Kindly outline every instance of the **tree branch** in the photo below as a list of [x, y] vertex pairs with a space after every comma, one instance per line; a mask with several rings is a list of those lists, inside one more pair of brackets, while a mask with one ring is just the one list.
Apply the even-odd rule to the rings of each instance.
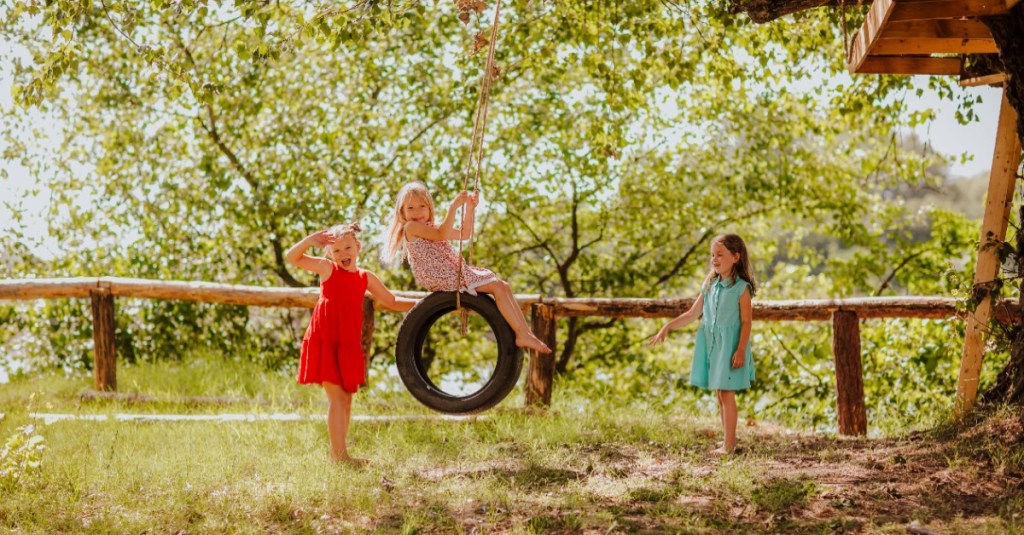
[[899, 271], [915, 258], [921, 256], [924, 252], [924, 250], [920, 250], [904, 258], [902, 262], [894, 268], [886, 278], [882, 282], [880, 286], [874, 294], [876, 296], [880, 296], [882, 292], [888, 288], [890, 283], [895, 277]]
[[[730, 0], [729, 12], [734, 14], [744, 12], [754, 23], [766, 23], [790, 14], [821, 7], [840, 7], [841, 3], [839, 0]], [[850, 4], [860, 5], [864, 2], [856, 0], [851, 0]]]

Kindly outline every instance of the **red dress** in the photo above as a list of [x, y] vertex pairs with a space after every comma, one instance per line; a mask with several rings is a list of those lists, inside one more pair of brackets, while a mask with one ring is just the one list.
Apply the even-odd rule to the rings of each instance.
[[356, 392], [365, 382], [365, 362], [361, 342], [363, 317], [362, 305], [367, 285], [367, 276], [364, 270], [348, 271], [340, 268], [332, 263], [332, 275], [321, 283], [321, 293], [304, 336], [297, 379], [299, 384], [320, 384], [327, 382], [339, 385], [347, 392]]

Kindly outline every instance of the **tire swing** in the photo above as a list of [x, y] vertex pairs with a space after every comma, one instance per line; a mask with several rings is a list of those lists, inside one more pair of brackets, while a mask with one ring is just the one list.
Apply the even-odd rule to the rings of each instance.
[[[396, 347], [396, 358], [399, 375], [410, 393], [419, 401], [434, 410], [452, 414], [464, 414], [482, 411], [492, 407], [502, 401], [516, 385], [522, 368], [523, 360], [522, 350], [515, 345], [515, 333], [501, 315], [493, 299], [486, 295], [460, 295], [455, 292], [435, 292], [422, 299], [407, 315], [400, 326]], [[483, 384], [475, 391], [459, 395], [447, 392], [431, 378], [428, 372], [431, 362], [424, 357], [424, 346], [430, 330], [439, 319], [450, 313], [460, 309], [475, 312], [485, 321], [493, 333], [497, 347], [497, 356], [493, 371]]]
[[[450, 414], [466, 414], [486, 410], [501, 402], [516, 385], [522, 368], [523, 360], [522, 350], [515, 343], [515, 333], [502, 316], [493, 299], [487, 295], [473, 295], [462, 292], [433, 292], [417, 303], [405, 317], [399, 329], [396, 346], [396, 359], [399, 376], [413, 397], [431, 409]], [[470, 392], [454, 393], [447, 391], [443, 377], [436, 381], [429, 376], [435, 358], [425, 355], [429, 332], [441, 318], [456, 310], [461, 314], [461, 333], [466, 335], [469, 311], [478, 314], [490, 329], [498, 349], [493, 369], [478, 388]], [[464, 190], [468, 190], [470, 174], [475, 171], [474, 194], [479, 189], [483, 148], [483, 135], [486, 124], [490, 90], [495, 73], [494, 54], [501, 0], [497, 0], [489, 43], [489, 49], [481, 84], [470, 151], [464, 181]], [[459, 287], [466, 288], [460, 264]], [[469, 256], [472, 261], [472, 241], [469, 242]], [[459, 244], [459, 256], [462, 257], [462, 240]], [[464, 224], [465, 208], [462, 213]]]

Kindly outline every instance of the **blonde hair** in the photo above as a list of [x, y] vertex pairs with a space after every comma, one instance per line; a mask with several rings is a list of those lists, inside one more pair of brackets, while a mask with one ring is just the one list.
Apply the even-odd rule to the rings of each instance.
[[407, 256], [404, 242], [404, 229], [407, 222], [402, 209], [410, 196], [423, 200], [428, 206], [430, 214], [430, 221], [434, 220], [434, 202], [429, 191], [424, 183], [418, 181], [414, 181], [406, 184], [401, 188], [396, 196], [395, 205], [385, 238], [381, 253], [381, 259], [386, 264], [393, 264], [401, 262]]
[[360, 226], [357, 222], [350, 222], [348, 223], [339, 224], [331, 227], [327, 230], [328, 234], [337, 239], [339, 239], [348, 234], [352, 234], [354, 238], [358, 241], [358, 233], [362, 230]]

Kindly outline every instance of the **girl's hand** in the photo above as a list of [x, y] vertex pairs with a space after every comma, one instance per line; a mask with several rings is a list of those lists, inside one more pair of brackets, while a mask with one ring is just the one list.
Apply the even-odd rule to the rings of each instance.
[[657, 332], [657, 334], [648, 339], [648, 346], [654, 346], [664, 342], [668, 333], [664, 327]]
[[733, 356], [731, 364], [733, 369], [737, 369], [742, 367], [745, 363], [745, 356], [744, 352], [737, 351]]
[[317, 247], [323, 247], [330, 244], [334, 243], [337, 239], [326, 230], [321, 230], [323, 231], [316, 232], [308, 236]]
[[468, 195], [467, 191], [461, 191], [451, 203], [451, 210], [455, 210], [460, 207], [466, 204]]
[[479, 204], [480, 198], [478, 191], [467, 195], [466, 204], [471, 208], [475, 208]]

